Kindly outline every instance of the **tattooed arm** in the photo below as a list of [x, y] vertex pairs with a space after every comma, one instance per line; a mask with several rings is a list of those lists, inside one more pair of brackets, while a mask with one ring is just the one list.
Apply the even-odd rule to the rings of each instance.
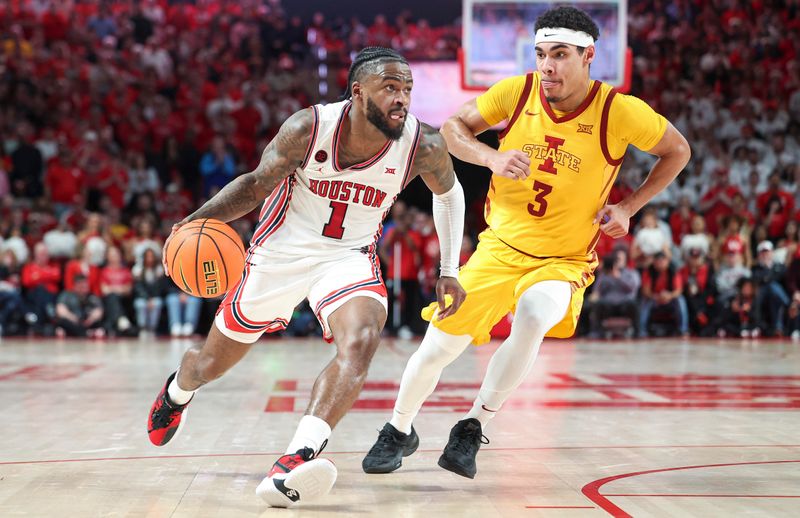
[[[282, 180], [294, 172], [296, 168], [302, 164], [307, 148], [314, 119], [312, 107], [295, 113], [284, 122], [277, 134], [264, 150], [259, 164], [255, 169], [234, 179], [196, 211], [179, 222], [173, 225], [170, 235], [164, 243], [164, 251], [173, 236], [180, 227], [189, 222], [197, 219], [208, 218], [218, 219], [226, 223], [245, 215], [262, 203], [265, 199]], [[162, 262], [165, 273], [169, 276], [169, 270], [166, 260], [166, 254], [162, 252]]]
[[309, 140], [314, 118], [312, 108], [297, 112], [284, 122], [275, 138], [264, 149], [260, 162], [255, 169], [236, 178], [228, 184], [196, 211], [177, 224], [180, 226], [195, 219], [212, 218], [227, 222], [234, 220], [247, 214], [261, 203], [283, 179], [292, 174], [303, 161]]
[[456, 182], [456, 178], [451, 158], [448, 152], [447, 145], [441, 134], [434, 128], [427, 124], [420, 122], [421, 126], [420, 140], [416, 156], [413, 163], [410, 180], [419, 175], [434, 194], [443, 194], [451, 190]]
[[[440, 278], [436, 286], [438, 306], [438, 320], [443, 319], [455, 313], [464, 301], [466, 294], [457, 279], [460, 252], [463, 233], [465, 202], [462, 188], [456, 177], [451, 159], [444, 139], [438, 131], [426, 124], [421, 123], [421, 135], [418, 150], [413, 162], [411, 178], [419, 174], [433, 193], [433, 218], [439, 239], [441, 255]], [[446, 307], [446, 295], [452, 296], [452, 303]]]

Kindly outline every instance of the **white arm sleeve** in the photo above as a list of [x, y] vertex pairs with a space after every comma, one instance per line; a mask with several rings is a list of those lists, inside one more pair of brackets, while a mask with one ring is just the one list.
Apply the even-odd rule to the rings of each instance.
[[462, 187], [456, 177], [455, 183], [449, 191], [441, 195], [433, 194], [433, 219], [439, 240], [441, 257], [440, 276], [454, 277], [458, 276], [459, 259], [464, 228], [465, 199]]

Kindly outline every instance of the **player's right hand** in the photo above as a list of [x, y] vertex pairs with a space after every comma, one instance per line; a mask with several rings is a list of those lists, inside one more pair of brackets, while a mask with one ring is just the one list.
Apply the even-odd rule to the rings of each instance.
[[185, 223], [185, 220], [180, 222], [176, 223], [172, 226], [170, 235], [166, 239], [162, 248], [162, 265], [164, 272], [165, 276], [169, 277], [170, 275], [169, 269], [168, 267], [166, 250], [168, 245], [170, 241], [176, 233]]
[[530, 159], [527, 154], [519, 150], [510, 150], [502, 152], [495, 152], [487, 161], [487, 167], [491, 170], [493, 174], [515, 180], [525, 180], [530, 174]]

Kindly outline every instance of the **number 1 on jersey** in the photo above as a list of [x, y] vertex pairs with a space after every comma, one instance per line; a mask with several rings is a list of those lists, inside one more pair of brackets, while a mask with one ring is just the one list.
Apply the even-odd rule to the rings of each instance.
[[330, 206], [332, 210], [331, 216], [327, 224], [324, 225], [322, 233], [323, 236], [336, 239], [342, 239], [344, 231], [343, 222], [348, 208], [348, 204], [343, 202], [331, 201]]

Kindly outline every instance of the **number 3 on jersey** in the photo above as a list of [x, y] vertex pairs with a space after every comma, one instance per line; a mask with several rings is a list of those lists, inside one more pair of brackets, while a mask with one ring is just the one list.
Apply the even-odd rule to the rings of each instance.
[[343, 202], [331, 201], [330, 206], [332, 210], [331, 216], [327, 224], [324, 225], [322, 232], [323, 236], [335, 239], [342, 239], [344, 231], [343, 222], [348, 208], [348, 204]]
[[536, 193], [534, 200], [535, 203], [529, 203], [527, 207], [529, 214], [535, 217], [541, 217], [545, 214], [548, 205], [547, 203], [546, 196], [552, 191], [553, 187], [540, 181], [534, 180], [533, 189]]

